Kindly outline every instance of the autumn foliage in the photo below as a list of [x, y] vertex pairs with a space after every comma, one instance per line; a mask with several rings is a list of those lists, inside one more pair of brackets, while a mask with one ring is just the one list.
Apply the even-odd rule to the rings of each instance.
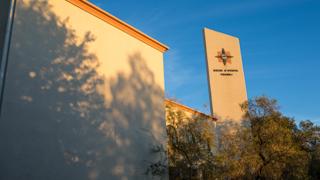
[[217, 126], [211, 121], [199, 116], [188, 116], [183, 112], [167, 107], [167, 121], [168, 143], [168, 166], [170, 179], [320, 179], [320, 127], [314, 124], [310, 121], [301, 121], [298, 126], [294, 119], [285, 116], [280, 112], [275, 100], [264, 97], [259, 97], [248, 101], [241, 105], [244, 112], [243, 120], [241, 124], [231, 121], [217, 122]]

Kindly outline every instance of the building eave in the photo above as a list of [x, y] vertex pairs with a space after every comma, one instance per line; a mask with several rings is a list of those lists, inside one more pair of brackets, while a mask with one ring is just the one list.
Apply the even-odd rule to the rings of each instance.
[[72, 4], [89, 13], [94, 16], [111, 25], [126, 33], [135, 38], [156, 49], [163, 53], [167, 51], [169, 48], [165, 45], [150, 37], [137, 29], [121, 20], [107, 12], [89, 2], [90, 1], [84, 0], [65, 0]]

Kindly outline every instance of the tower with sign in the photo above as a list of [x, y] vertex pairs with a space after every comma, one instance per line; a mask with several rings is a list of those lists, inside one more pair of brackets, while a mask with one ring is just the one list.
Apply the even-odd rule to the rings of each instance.
[[207, 70], [209, 89], [210, 98], [211, 106], [211, 111], [212, 115], [216, 116], [219, 120], [223, 121], [228, 120], [236, 121], [240, 121], [243, 115], [240, 105], [247, 100], [247, 95], [243, 68], [240, 47], [239, 39], [235, 37], [205, 28], [204, 31], [204, 37], [206, 54]]

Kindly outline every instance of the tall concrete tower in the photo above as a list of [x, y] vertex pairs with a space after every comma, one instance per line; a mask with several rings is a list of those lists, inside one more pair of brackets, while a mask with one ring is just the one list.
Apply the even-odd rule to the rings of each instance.
[[247, 100], [246, 87], [242, 62], [239, 39], [235, 37], [218, 32], [205, 28], [204, 31], [204, 37], [206, 54], [207, 70], [208, 79], [209, 85], [209, 90], [211, 105], [211, 111], [212, 115], [216, 116], [219, 120], [223, 121], [225, 120], [240, 121], [243, 115], [243, 113], [239, 105]]

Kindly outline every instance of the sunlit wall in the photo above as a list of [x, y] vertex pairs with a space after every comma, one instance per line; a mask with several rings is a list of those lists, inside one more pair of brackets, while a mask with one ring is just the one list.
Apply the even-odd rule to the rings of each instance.
[[58, 0], [40, 1], [19, 0], [17, 2], [9, 55], [7, 73], [1, 112], [0, 129], [0, 179], [42, 179], [51, 180], [74, 179], [78, 180], [85, 179], [150, 179], [145, 173], [150, 164], [159, 160], [159, 155], [150, 151], [155, 147], [165, 145], [164, 92], [163, 53], [74, 5], [66, 1]]

